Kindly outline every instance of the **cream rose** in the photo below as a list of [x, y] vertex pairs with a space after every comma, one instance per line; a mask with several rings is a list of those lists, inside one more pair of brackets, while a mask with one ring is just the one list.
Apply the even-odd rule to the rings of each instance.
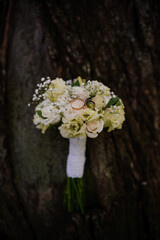
[[118, 107], [115, 113], [112, 113], [110, 109], [108, 108], [105, 110], [103, 118], [104, 122], [104, 127], [108, 127], [108, 132], [109, 132], [115, 129], [115, 128], [120, 129], [122, 128], [122, 125], [125, 119], [124, 107], [122, 105]]
[[80, 98], [85, 101], [88, 97], [89, 99], [90, 94], [88, 90], [87, 91], [84, 87], [74, 86], [76, 87], [72, 87], [72, 91], [75, 96]]
[[97, 137], [98, 136], [98, 132], [99, 134], [103, 129], [104, 123], [102, 119], [97, 120], [93, 121], [87, 123], [86, 126], [86, 133], [88, 137], [93, 138]]
[[52, 80], [50, 87], [46, 92], [46, 94], [45, 94], [48, 99], [52, 102], [53, 102], [57, 101], [58, 97], [64, 93], [66, 88], [65, 81], [64, 82], [61, 78], [57, 78], [54, 80]]
[[66, 86], [65, 85], [65, 81], [61, 78], [55, 78], [57, 79], [53, 80], [54, 89], [55, 88], [58, 90], [64, 90]]
[[92, 97], [92, 101], [95, 103], [95, 107], [98, 109], [101, 109], [106, 106], [106, 105], [109, 101], [110, 100], [110, 96], [97, 95], [97, 97], [96, 95], [93, 99]]
[[79, 116], [83, 110], [84, 109], [77, 110], [72, 108], [71, 104], [69, 104], [66, 109], [66, 112], [65, 110], [63, 114], [64, 118], [65, 118], [70, 121], [74, 119], [78, 119], [79, 117]]

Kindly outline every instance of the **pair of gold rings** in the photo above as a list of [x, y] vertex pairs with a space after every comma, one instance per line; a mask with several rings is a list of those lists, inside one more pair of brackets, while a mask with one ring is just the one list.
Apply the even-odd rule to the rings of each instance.
[[95, 103], [91, 100], [89, 99], [85, 101], [80, 98], [76, 98], [72, 100], [71, 103], [71, 107], [75, 110], [81, 110], [81, 109], [89, 107], [89, 108], [94, 109], [95, 107]]

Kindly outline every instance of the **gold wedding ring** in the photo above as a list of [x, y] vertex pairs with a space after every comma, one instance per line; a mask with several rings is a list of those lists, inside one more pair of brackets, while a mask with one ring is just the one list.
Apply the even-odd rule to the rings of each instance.
[[80, 98], [76, 98], [72, 100], [71, 103], [71, 107], [75, 110], [80, 110], [85, 106], [85, 102]]

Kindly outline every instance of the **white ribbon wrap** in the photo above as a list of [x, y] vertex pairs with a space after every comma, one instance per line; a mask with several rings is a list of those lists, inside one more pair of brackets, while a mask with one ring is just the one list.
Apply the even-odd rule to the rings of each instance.
[[67, 160], [67, 176], [73, 178], [81, 178], [83, 175], [85, 162], [86, 158], [85, 155], [86, 145], [86, 141], [87, 137], [85, 136], [78, 138], [70, 138], [69, 141], [69, 154]]

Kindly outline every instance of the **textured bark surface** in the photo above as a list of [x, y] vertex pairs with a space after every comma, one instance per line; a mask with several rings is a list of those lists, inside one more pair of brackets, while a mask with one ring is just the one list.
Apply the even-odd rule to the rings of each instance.
[[[0, 186], [1, 190], [0, 199], [0, 239], [13, 240], [48, 240], [53, 239], [62, 240], [89, 239], [128, 240], [143, 239], [160, 240], [160, 163], [159, 159], [160, 135], [159, 114], [160, 80], [160, 47], [159, 43], [160, 35], [159, 27], [160, 19], [160, 3], [148, 1], [133, 0], [120, 2], [116, 0], [100, 1], [44, 1], [10, 0], [8, 1], [0, 1], [0, 66], [1, 70], [0, 103], [1, 110], [0, 119]], [[121, 97], [124, 102], [126, 113], [126, 121], [122, 130], [111, 133], [104, 132], [96, 139], [89, 139], [87, 143], [87, 161], [85, 171], [85, 176], [87, 191], [87, 207], [84, 217], [79, 213], [68, 214], [63, 205], [63, 194], [66, 181], [65, 167], [68, 150], [68, 140], [62, 138], [57, 130], [49, 131], [43, 136], [32, 124], [34, 109], [27, 107], [36, 85], [44, 75], [53, 78], [57, 76], [67, 79], [74, 78], [79, 75], [88, 79], [99, 79]]]

